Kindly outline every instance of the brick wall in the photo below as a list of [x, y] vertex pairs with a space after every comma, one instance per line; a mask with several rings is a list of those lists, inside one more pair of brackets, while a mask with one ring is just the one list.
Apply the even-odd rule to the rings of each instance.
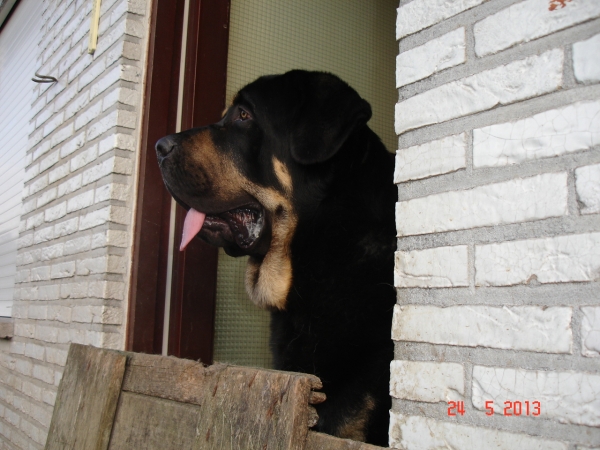
[[115, 349], [123, 349], [128, 275], [130, 260], [136, 159], [138, 147], [149, 2], [145, 0], [102, 0], [98, 48], [93, 56], [87, 53], [92, 2], [85, 0], [45, 0], [43, 36], [39, 44], [39, 73], [55, 76], [60, 81], [51, 85], [35, 85], [37, 98], [33, 104], [34, 116], [27, 160], [15, 290], [13, 340], [0, 346], [0, 449], [32, 449], [43, 448], [69, 344], [73, 342]]
[[[600, 3], [596, 0], [413, 0], [400, 2], [397, 19], [399, 46], [396, 77], [399, 94], [395, 125], [399, 140], [395, 178], [400, 190], [396, 211], [398, 238], [395, 273], [398, 296], [392, 333], [397, 345], [390, 388], [393, 404], [390, 443], [393, 448], [416, 450], [450, 448], [583, 450], [600, 446], [600, 151]], [[505, 401], [521, 401], [521, 414], [509, 416], [504, 415]], [[449, 401], [464, 402], [464, 414], [449, 415]], [[492, 400], [494, 412], [485, 405]]]

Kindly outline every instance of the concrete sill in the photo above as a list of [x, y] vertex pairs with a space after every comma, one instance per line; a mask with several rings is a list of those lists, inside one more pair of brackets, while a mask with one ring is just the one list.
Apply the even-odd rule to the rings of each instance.
[[14, 322], [13, 318], [5, 317], [0, 317], [0, 339], [10, 339], [13, 337], [14, 327]]

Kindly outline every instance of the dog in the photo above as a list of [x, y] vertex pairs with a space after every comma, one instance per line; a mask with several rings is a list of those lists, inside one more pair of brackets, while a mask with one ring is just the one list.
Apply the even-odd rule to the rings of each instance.
[[234, 256], [249, 255], [244, 283], [253, 303], [272, 312], [270, 343], [275, 369], [314, 374], [322, 380], [326, 401], [316, 406], [319, 417], [316, 430], [337, 436], [387, 446], [390, 407], [389, 382], [393, 345], [391, 338], [392, 313], [396, 298], [393, 282], [394, 253], [396, 246], [394, 207], [398, 195], [393, 180], [393, 157], [366, 123], [372, 115], [369, 103], [341, 79], [329, 73], [294, 70], [284, 74], [263, 76], [241, 89], [218, 123], [166, 136], [157, 142], [156, 151], [165, 186], [177, 202], [188, 210], [184, 223], [181, 250], [196, 236]]

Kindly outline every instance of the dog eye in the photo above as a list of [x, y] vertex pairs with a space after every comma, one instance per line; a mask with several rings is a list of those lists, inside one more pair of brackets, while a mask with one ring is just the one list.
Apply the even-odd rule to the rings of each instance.
[[235, 120], [238, 121], [245, 121], [252, 118], [248, 112], [241, 108], [238, 108], [238, 112], [237, 116]]

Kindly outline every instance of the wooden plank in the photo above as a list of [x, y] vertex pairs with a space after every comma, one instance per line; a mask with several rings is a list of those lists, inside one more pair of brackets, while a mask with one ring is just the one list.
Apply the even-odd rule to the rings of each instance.
[[204, 437], [193, 449], [236, 448], [256, 448], [261, 450], [278, 449], [303, 449], [309, 424], [314, 419], [314, 409], [308, 403], [322, 400], [321, 396], [313, 396], [310, 390], [320, 388], [321, 384], [318, 378], [310, 375], [233, 366], [221, 364], [206, 367], [199, 363], [158, 356], [133, 354], [131, 358], [123, 384], [122, 390], [200, 406], [197, 424], [190, 430], [179, 429], [180, 433], [192, 433]]
[[342, 439], [325, 434], [312, 431], [309, 431], [304, 449], [305, 450], [374, 450], [383, 449], [383, 447], [376, 446], [368, 444], [347, 439]]
[[64, 373], [58, 391], [45, 450], [57, 450], [78, 449], [107, 450], [126, 365], [126, 356], [122, 353], [75, 344], [71, 344]]
[[109, 447], [110, 450], [127, 449], [162, 450], [167, 449], [200, 449], [207, 448], [201, 445], [203, 437], [197, 433], [200, 417], [200, 407], [196, 405], [178, 402], [142, 395], [127, 392], [123, 392], [120, 398]]

